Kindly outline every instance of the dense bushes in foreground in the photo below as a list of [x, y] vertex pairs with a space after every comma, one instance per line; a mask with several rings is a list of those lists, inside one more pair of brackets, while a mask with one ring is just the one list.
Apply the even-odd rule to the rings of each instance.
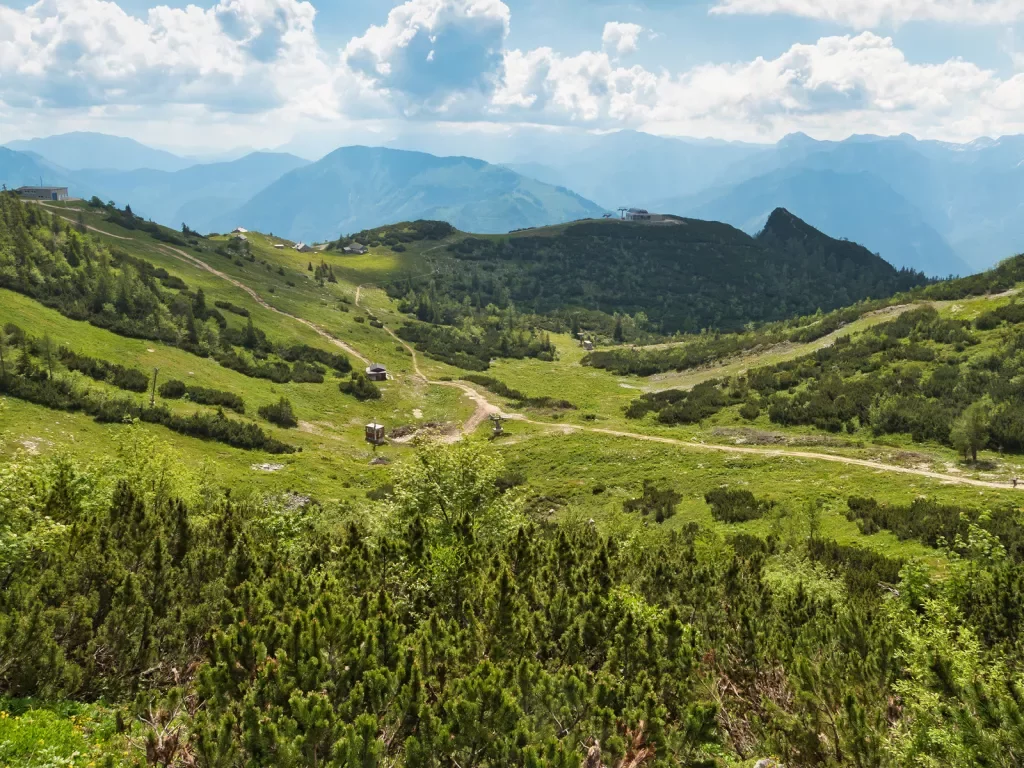
[[258, 765], [531, 767], [745, 765], [770, 754], [787, 766], [1016, 766], [1024, 754], [1020, 727], [1022, 655], [1016, 639], [1023, 611], [1019, 560], [973, 532], [938, 581], [916, 564], [904, 565], [812, 536], [803, 542], [735, 536], [726, 541], [696, 526], [636, 528], [628, 539], [611, 539], [589, 524], [538, 525], [524, 518], [514, 492], [500, 490], [501, 465], [472, 446], [432, 447], [395, 474], [393, 491], [366, 515], [347, 509], [291, 508], [236, 492], [226, 496], [199, 490], [152, 446], [132, 445], [108, 477], [64, 459], [0, 466], [0, 570], [5, 588], [0, 591], [0, 695], [91, 700], [102, 697], [125, 713], [127, 745], [141, 763], [226, 768]]

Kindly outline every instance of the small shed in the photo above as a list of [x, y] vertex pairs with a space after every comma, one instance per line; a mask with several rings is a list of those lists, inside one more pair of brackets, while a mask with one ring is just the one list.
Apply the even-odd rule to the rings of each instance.
[[360, 255], [368, 253], [368, 247], [356, 242], [344, 247], [343, 252], [351, 254]]
[[368, 379], [375, 382], [382, 381], [386, 381], [388, 376], [385, 366], [375, 363], [374, 363], [367, 367], [365, 372]]
[[385, 427], [382, 425], [375, 422], [371, 422], [365, 426], [365, 440], [370, 443], [376, 446], [385, 443]]
[[234, 234], [234, 239], [245, 242], [247, 242], [247, 238], [246, 235], [242, 234]]
[[583, 349], [587, 351], [591, 351], [594, 349], [594, 345], [592, 341], [586, 338], [582, 343]]
[[286, 245], [279, 243], [272, 245], [276, 249], [284, 249]]
[[307, 253], [313, 250], [310, 246], [302, 242], [300, 242], [295, 244], [294, 249], [299, 252], [303, 253]]
[[241, 227], [237, 227], [231, 232], [234, 234], [245, 234], [249, 231], [246, 229]]

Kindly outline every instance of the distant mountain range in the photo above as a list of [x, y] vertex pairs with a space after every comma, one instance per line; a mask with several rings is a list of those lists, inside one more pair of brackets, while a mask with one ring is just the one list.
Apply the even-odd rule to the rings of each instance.
[[792, 210], [799, 210], [804, 218], [815, 226], [838, 236], [866, 244], [890, 262], [935, 276], [962, 275], [976, 271], [960, 257], [935, 229], [926, 222], [918, 210], [877, 176], [867, 172], [842, 172], [786, 166], [780, 169], [726, 188], [717, 194], [702, 194], [654, 202], [652, 208], [658, 210], [686, 211], [688, 215], [698, 218], [723, 221], [753, 234], [765, 225], [765, 213], [777, 205]]
[[287, 173], [223, 218], [221, 229], [238, 225], [286, 234], [293, 239], [320, 240], [397, 221], [427, 219], [446, 221], [465, 232], [501, 233], [520, 228], [541, 226], [603, 215], [603, 208], [566, 189], [555, 187], [480, 160], [463, 157], [438, 157], [424, 153], [371, 147], [343, 147], [315, 162]]
[[922, 270], [933, 276], [972, 273], [1024, 249], [1024, 136], [982, 139], [966, 144], [920, 141], [910, 136], [854, 136], [841, 142], [820, 141], [795, 133], [772, 145], [660, 137], [633, 131], [619, 133], [509, 137], [506, 146], [488, 144], [488, 153], [516, 159], [500, 166], [464, 157], [443, 157], [391, 148], [344, 147], [312, 163], [288, 153], [251, 153], [230, 162], [201, 163], [119, 137], [82, 133], [13, 142], [0, 151], [0, 180], [10, 186], [33, 183], [67, 184], [75, 195], [130, 203], [137, 212], [174, 227], [184, 222], [199, 230], [255, 225], [295, 239], [324, 239], [406, 218], [438, 218], [470, 231], [496, 232], [593, 216], [623, 206], [727, 222], [755, 235], [776, 207], [784, 207], [814, 226], [861, 243], [896, 266]]
[[854, 136], [842, 142], [817, 141], [803, 134], [791, 134], [773, 146], [668, 138], [624, 131], [596, 138], [574, 153], [537, 154], [531, 162], [509, 163], [509, 167], [544, 181], [569, 187], [608, 207], [637, 206], [665, 213], [727, 221], [755, 234], [776, 206], [786, 207], [815, 226], [857, 240], [895, 265], [915, 267], [935, 276], [979, 271], [1024, 249], [1024, 136], [983, 139], [967, 144], [920, 141], [911, 136]]
[[129, 138], [89, 132], [74, 132], [50, 137], [11, 141], [4, 145], [9, 149], [37, 154], [52, 163], [68, 170], [102, 169], [127, 171], [141, 169], [168, 171], [179, 171], [195, 162], [163, 150], [155, 149]]
[[[140, 168], [129, 170], [104, 168], [72, 170], [38, 154], [0, 147], [0, 181], [11, 187], [40, 184], [68, 186], [73, 196], [130, 204], [135, 213], [176, 228], [184, 223], [201, 232], [224, 231], [240, 226], [272, 232], [296, 240], [322, 240], [404, 219], [442, 219], [464, 230], [482, 233], [503, 233], [515, 229], [553, 224], [602, 215], [604, 208], [576, 194], [476, 159], [463, 157], [437, 157], [423, 153], [381, 148], [343, 147], [314, 163], [286, 153], [254, 152], [231, 162], [199, 164], [173, 171]], [[34, 145], [60, 156], [67, 148], [49, 141]], [[66, 139], [73, 147], [83, 141], [81, 134]]]

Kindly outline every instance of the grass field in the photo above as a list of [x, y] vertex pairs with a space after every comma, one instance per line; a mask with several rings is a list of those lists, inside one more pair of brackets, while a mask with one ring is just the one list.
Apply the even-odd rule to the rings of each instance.
[[[228, 301], [245, 308], [275, 342], [299, 342], [337, 352], [337, 346], [316, 329], [346, 344], [367, 359], [386, 364], [393, 376], [379, 401], [363, 403], [339, 392], [331, 376], [322, 384], [280, 384], [249, 378], [173, 347], [123, 337], [62, 316], [18, 294], [0, 290], [0, 322], [13, 322], [35, 334], [45, 333], [78, 352], [159, 373], [160, 380], [171, 378], [237, 393], [245, 399], [247, 415], [277, 437], [302, 448], [302, 452], [279, 458], [183, 437], [156, 426], [145, 426], [192, 464], [213, 466], [223, 484], [244, 484], [269, 491], [296, 490], [327, 500], [356, 498], [381, 483], [388, 470], [369, 463], [375, 454], [363, 441], [362, 424], [377, 419], [390, 428], [439, 422], [452, 434], [473, 412], [473, 403], [456, 389], [429, 382], [462, 375], [459, 370], [419, 354], [419, 377], [408, 349], [387, 332], [404, 322], [394, 303], [376, 284], [395, 275], [426, 275], [433, 267], [431, 252], [445, 244], [414, 242], [404, 254], [378, 247], [362, 257], [273, 247], [280, 239], [249, 232], [253, 261], [238, 262], [205, 249], [184, 251], [222, 275], [198, 267], [178, 251], [141, 233], [118, 229], [81, 204], [67, 204], [71, 218], [80, 210], [104, 242], [152, 261], [206, 294], [207, 302]], [[578, 409], [567, 411], [527, 409], [520, 413], [529, 420], [508, 422], [508, 435], [494, 444], [511, 466], [522, 470], [539, 510], [547, 497], [558, 515], [596, 508], [598, 516], [621, 525], [622, 500], [635, 493], [645, 478], [663, 478], [684, 493], [679, 514], [667, 524], [712, 523], [702, 493], [723, 483], [770, 489], [789, 517], [798, 518], [807, 500], [820, 498], [831, 535], [844, 542], [861, 536], [838, 510], [847, 495], [860, 494], [905, 501], [920, 493], [984, 504], [999, 503], [1013, 492], [956, 485], [940, 480], [805, 459], [731, 455], [699, 449], [700, 443], [744, 445], [764, 439], [795, 443], [805, 450], [1002, 483], [1024, 467], [1017, 459], [986, 455], [987, 470], [963, 467], [951, 450], [942, 446], [912, 444], [908, 438], [874, 439], [867, 430], [827, 440], [813, 428], [780, 430], [763, 415], [749, 423], [728, 408], [699, 426], [662, 426], [652, 419], [627, 420], [623, 409], [645, 390], [690, 386], [707, 379], [789, 359], [814, 351], [841, 335], [856, 334], [896, 315], [899, 307], [869, 315], [814, 343], [771, 348], [702, 369], [647, 378], [618, 376], [579, 364], [585, 352], [567, 335], [553, 335], [558, 360], [495, 360], [487, 374], [529, 395], [570, 400]], [[57, 413], [9, 398], [0, 414], [5, 453], [67, 450], [96, 461], [106, 455], [121, 426], [101, 425], [82, 415]], [[257, 408], [283, 395], [293, 403], [301, 426], [281, 431], [254, 416]], [[942, 312], [969, 318], [1005, 299], [938, 304]], [[596, 428], [676, 439], [690, 444], [685, 448], [586, 431]], [[338, 282], [318, 285], [307, 267], [329, 263]], [[406, 445], [391, 444], [376, 454], [398, 462], [410, 453]], [[874, 536], [872, 546], [912, 551], [914, 546]], [[779, 521], [762, 520], [737, 527], [764, 534]], [[508, 412], [515, 409], [507, 400], [473, 387]], [[169, 405], [184, 412], [202, 407], [179, 401]], [[485, 439], [489, 428], [481, 425], [475, 439]], [[384, 323], [384, 329], [371, 326], [371, 316]]]

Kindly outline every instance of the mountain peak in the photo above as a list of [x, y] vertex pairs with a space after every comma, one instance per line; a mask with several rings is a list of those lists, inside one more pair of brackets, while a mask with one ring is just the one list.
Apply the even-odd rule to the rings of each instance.
[[895, 272], [895, 268], [880, 257], [858, 243], [844, 239], [833, 238], [793, 214], [785, 208], [779, 207], [771, 213], [764, 227], [757, 236], [757, 240], [763, 243], [775, 243], [789, 248], [797, 243], [806, 253], [818, 253], [825, 257], [834, 257], [838, 263], [845, 263], [860, 269], [879, 269]]
[[772, 211], [767, 220], [762, 231], [780, 236], [785, 235], [790, 236], [795, 229], [806, 234], [825, 235], [799, 218], [783, 207], [777, 207]]

